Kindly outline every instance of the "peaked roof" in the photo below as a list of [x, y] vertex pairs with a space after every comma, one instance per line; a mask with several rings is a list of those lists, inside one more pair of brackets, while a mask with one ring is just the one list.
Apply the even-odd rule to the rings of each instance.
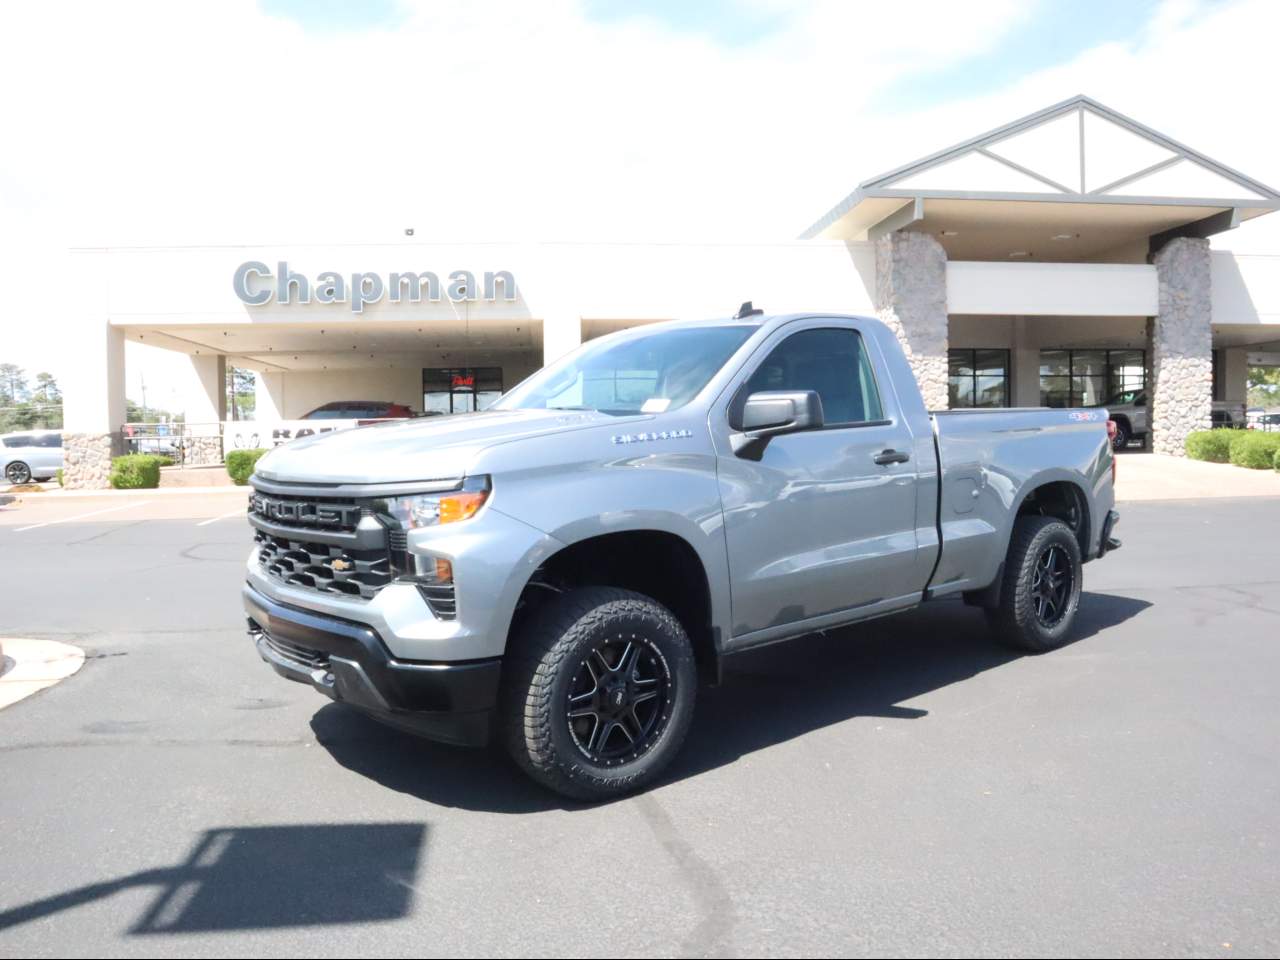
[[959, 200], [1007, 200], [1227, 208], [1238, 210], [1243, 220], [1280, 207], [1280, 193], [1081, 94], [969, 140], [866, 181], [802, 235], [805, 239], [820, 235], [860, 206], [848, 227], [855, 231], [872, 227], [910, 200], [932, 198]]

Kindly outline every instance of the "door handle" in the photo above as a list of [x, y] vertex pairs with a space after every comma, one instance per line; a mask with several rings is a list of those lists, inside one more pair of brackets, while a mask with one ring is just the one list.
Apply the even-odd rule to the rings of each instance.
[[894, 463], [904, 463], [910, 461], [910, 453], [891, 449], [887, 449], [877, 454], [873, 457], [875, 463], [879, 465], [888, 465]]

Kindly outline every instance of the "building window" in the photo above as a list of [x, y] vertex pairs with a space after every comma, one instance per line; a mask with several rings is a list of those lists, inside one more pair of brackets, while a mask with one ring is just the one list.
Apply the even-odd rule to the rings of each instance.
[[949, 406], [954, 409], [980, 407], [1000, 407], [1009, 405], [1009, 381], [1010, 351], [1003, 349], [952, 349], [948, 351], [949, 357]]
[[427, 415], [472, 412], [486, 409], [501, 396], [503, 391], [502, 380], [502, 369], [498, 367], [467, 368], [440, 368], [423, 370], [423, 410]]
[[1051, 407], [1101, 406], [1119, 393], [1144, 389], [1145, 385], [1145, 351], [1132, 349], [1084, 349], [1080, 350], [1053, 349], [1040, 352], [1040, 391], [1041, 405]]

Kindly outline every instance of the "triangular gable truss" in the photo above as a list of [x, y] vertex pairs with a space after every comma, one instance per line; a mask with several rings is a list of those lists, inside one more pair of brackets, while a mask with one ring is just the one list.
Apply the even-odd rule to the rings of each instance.
[[1263, 208], [1280, 208], [1280, 193], [1084, 96], [1078, 96], [990, 132], [867, 181], [804, 235], [813, 237], [865, 198], [922, 198], [995, 199]]

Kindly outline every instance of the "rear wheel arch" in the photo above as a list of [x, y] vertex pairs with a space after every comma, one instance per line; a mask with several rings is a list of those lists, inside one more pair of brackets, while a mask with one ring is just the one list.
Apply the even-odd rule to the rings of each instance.
[[1089, 499], [1081, 485], [1073, 480], [1063, 479], [1053, 479], [1029, 486], [1020, 499], [1010, 524], [1009, 534], [1005, 541], [1006, 554], [1012, 539], [1014, 526], [1018, 517], [1029, 515], [1040, 515], [1053, 517], [1063, 521], [1073, 532], [1080, 547], [1082, 557], [1088, 557], [1093, 519], [1090, 514]]

